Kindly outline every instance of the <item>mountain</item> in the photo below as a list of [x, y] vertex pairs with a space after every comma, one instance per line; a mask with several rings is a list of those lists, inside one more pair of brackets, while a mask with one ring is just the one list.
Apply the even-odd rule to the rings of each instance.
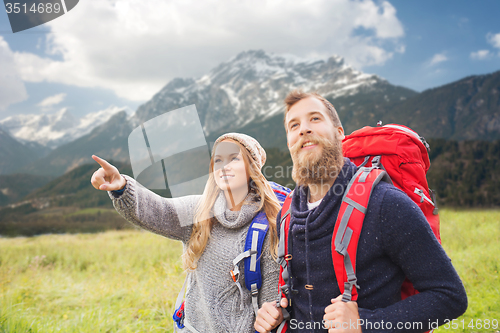
[[[276, 119], [281, 119], [283, 111], [282, 100], [290, 90], [301, 87], [306, 90], [315, 90], [323, 94], [347, 101], [353, 105], [371, 104], [375, 99], [387, 104], [389, 100], [400, 100], [416, 95], [414, 91], [392, 85], [375, 75], [364, 74], [345, 64], [342, 58], [334, 56], [327, 59], [303, 59], [291, 56], [274, 55], [259, 51], [246, 51], [221, 64], [199, 79], [175, 79], [171, 81], [149, 101], [140, 107], [130, 119], [124, 115], [117, 118], [113, 117], [107, 122], [95, 128], [93, 132], [57, 148], [46, 157], [23, 169], [24, 172], [46, 175], [59, 175], [85, 162], [91, 162], [90, 155], [95, 154], [121, 161], [128, 161], [127, 139], [132, 129], [157, 116], [184, 106], [195, 104], [204, 130], [209, 142], [215, 140], [214, 135], [248, 126], [268, 126], [268, 121], [273, 125]], [[275, 131], [256, 133], [255, 138], [265, 141], [264, 146], [285, 149], [284, 136], [281, 132], [278, 140], [266, 138], [268, 134], [281, 131], [283, 127], [280, 122]], [[118, 129], [111, 131], [111, 127]]]
[[199, 79], [185, 78], [173, 79], [149, 101], [139, 107], [133, 116], [127, 117], [125, 112], [116, 113], [109, 121], [95, 128], [88, 134], [55, 149], [46, 157], [22, 169], [22, 172], [56, 176], [84, 163], [91, 162], [90, 155], [97, 154], [104, 158], [128, 162], [128, 135], [142, 123], [168, 112], [195, 103], [208, 143], [212, 142], [222, 133], [236, 131], [254, 136], [266, 148], [276, 148], [286, 151], [286, 139], [283, 123], [283, 99], [292, 89], [300, 88], [306, 91], [316, 91], [331, 101], [337, 110], [347, 134], [366, 125], [375, 126], [380, 119], [385, 123], [395, 122], [409, 126], [427, 138], [500, 140], [500, 111], [499, 107], [500, 73], [470, 77], [444, 86], [418, 93], [409, 89], [393, 85], [378, 76], [363, 73], [347, 65], [342, 58], [334, 56], [327, 59], [303, 59], [291, 56], [275, 55], [259, 51], [246, 51], [221, 64]]
[[61, 146], [53, 150], [46, 156], [21, 169], [20, 172], [39, 175], [58, 176], [63, 174], [85, 163], [96, 163], [92, 160], [91, 155], [95, 154], [108, 160], [128, 161], [128, 145], [127, 138], [132, 130], [127, 113], [124, 111], [120, 111], [112, 116], [107, 122], [95, 128], [89, 133], [67, 144]]
[[30, 193], [48, 183], [52, 179], [51, 177], [34, 175], [26, 174], [14, 174], [10, 175], [0, 175], [0, 207], [17, 202]]
[[[99, 167], [96, 163], [82, 165], [34, 190], [20, 201], [5, 207], [0, 207], [0, 236], [15, 236], [22, 235], [29, 236], [47, 233], [67, 233], [100, 232], [111, 229], [133, 228], [133, 226], [121, 217], [114, 209], [107, 192], [94, 189], [90, 182], [92, 174]], [[123, 173], [131, 173], [130, 166], [119, 162], [110, 161]], [[0, 180], [1, 187], [4, 179], [12, 176], [2, 176]], [[38, 179], [32, 176], [32, 180]]]
[[5, 174], [17, 172], [22, 167], [40, 158], [46, 152], [36, 148], [40, 148], [36, 145], [38, 144], [28, 145], [23, 144], [12, 137], [8, 131], [0, 127], [0, 174]]
[[64, 144], [72, 141], [88, 133], [94, 128], [104, 123], [117, 113], [124, 110], [123, 108], [112, 107], [96, 112], [88, 114], [78, 120], [65, 108], [53, 114], [28, 114], [8, 117], [0, 121], [0, 125], [9, 131], [13, 137], [24, 143], [30, 143], [34, 142], [52, 149]]
[[[112, 204], [106, 191], [101, 191], [94, 189], [90, 182], [93, 173], [100, 167], [96, 162], [88, 164], [84, 164], [75, 168], [68, 172], [54, 179], [32, 192], [24, 198], [25, 201], [34, 202], [38, 202], [42, 201], [49, 202], [49, 205], [43, 205], [49, 207], [65, 207], [72, 206], [80, 208], [97, 207], [103, 207], [112, 208]], [[116, 166], [121, 173], [127, 174], [131, 173], [130, 165], [109, 159], [110, 163]]]
[[456, 140], [486, 140], [491, 141], [500, 139], [500, 70], [494, 73], [485, 75], [471, 76], [437, 88], [427, 90], [415, 96], [393, 106], [385, 111], [385, 122], [393, 122], [402, 123], [414, 129], [422, 136], [432, 138], [440, 138]]
[[[500, 139], [500, 71], [490, 74], [473, 76], [439, 87], [427, 90], [421, 93], [409, 94], [401, 98], [403, 88], [393, 86], [386, 82], [382, 82], [375, 85], [359, 88], [356, 94], [339, 96], [335, 94], [323, 94], [335, 107], [343, 124], [346, 135], [364, 126], [375, 126], [380, 119], [384, 124], [391, 123], [399, 123], [410, 127], [426, 138], [440, 138], [450, 140], [481, 140], [492, 141]], [[255, 137], [266, 147], [286, 147], [286, 139], [283, 127], [283, 115], [279, 114], [262, 123], [255, 121], [239, 129], [231, 128]], [[212, 140], [224, 131], [209, 135]]]
[[[418, 94], [408, 89], [392, 85], [385, 81], [381, 80], [375, 84], [358, 87], [352, 94], [340, 95], [333, 93], [327, 93], [323, 94], [334, 106], [341, 120], [346, 134], [351, 132], [364, 126], [375, 126], [379, 120], [384, 119], [381, 114], [396, 103], [399, 103]], [[234, 127], [225, 128], [208, 135], [208, 141], [212, 142], [223, 133], [235, 131], [247, 134], [254, 137], [266, 148], [275, 147], [283, 150], [287, 150], [286, 139], [286, 133], [284, 127], [284, 109], [282, 112], [269, 118], [264, 121], [254, 121], [240, 128]]]
[[432, 139], [428, 140], [431, 149], [429, 156], [431, 160], [431, 166], [427, 174], [429, 186], [437, 193], [438, 203], [447, 207], [479, 207], [498, 208], [500, 204], [500, 169], [500, 140], [490, 141], [458, 141], [439, 139]]
[[387, 81], [375, 75], [362, 73], [347, 65], [341, 57], [333, 56], [327, 59], [304, 59], [288, 55], [273, 55], [260, 50], [243, 52], [228, 61], [221, 64], [199, 79], [175, 79], [170, 82], [148, 102], [138, 108], [133, 120], [135, 125], [172, 110], [191, 104], [196, 105], [200, 120], [206, 135], [223, 132], [232, 129], [238, 129], [251, 124], [264, 122], [276, 116], [281, 117], [284, 110], [282, 100], [292, 89], [301, 88], [306, 91], [314, 91], [334, 99], [341, 99], [347, 103], [355, 105], [358, 100], [360, 104], [367, 104], [364, 100], [372, 103], [374, 98], [386, 103], [390, 100], [403, 100], [415, 95], [417, 93], [407, 88], [390, 85]]

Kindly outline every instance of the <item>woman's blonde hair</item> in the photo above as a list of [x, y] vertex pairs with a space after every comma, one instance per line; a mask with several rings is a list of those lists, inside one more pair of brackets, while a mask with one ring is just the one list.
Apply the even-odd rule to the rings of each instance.
[[[213, 209], [215, 202], [221, 191], [215, 182], [213, 169], [214, 165], [213, 154], [210, 163], [210, 170], [209, 177], [195, 215], [193, 229], [185, 251], [182, 256], [183, 264], [184, 269], [191, 270], [196, 269], [198, 260], [205, 249], [209, 239], [212, 228], [217, 221], [214, 215]], [[238, 145], [240, 149], [247, 172], [250, 178], [249, 185], [249, 192], [255, 193], [261, 199], [255, 203], [257, 208], [256, 211], [264, 211], [269, 222], [270, 251], [273, 257], [276, 259], [278, 243], [276, 222], [276, 218], [281, 206], [274, 193], [272, 188], [259, 169], [247, 149], [237, 142], [229, 139], [224, 139]]]

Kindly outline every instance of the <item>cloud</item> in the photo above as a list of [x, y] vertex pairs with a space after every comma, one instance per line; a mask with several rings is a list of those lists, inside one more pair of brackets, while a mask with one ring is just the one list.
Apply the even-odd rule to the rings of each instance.
[[65, 93], [60, 93], [46, 98], [36, 105], [42, 108], [44, 110], [49, 109], [53, 108], [51, 107], [60, 103], [65, 99], [66, 95]]
[[488, 50], [479, 50], [476, 52], [471, 52], [470, 57], [471, 59], [478, 60], [483, 60], [491, 57], [492, 53]]
[[429, 66], [433, 66], [437, 64], [448, 60], [447, 56], [443, 53], [438, 53], [440, 54], [435, 54], [431, 60], [429, 62]]
[[404, 35], [403, 26], [397, 17], [395, 8], [388, 1], [368, 0], [359, 1], [341, 0], [313, 0], [300, 2], [283, 0], [256, 1], [209, 0], [196, 2], [181, 0], [100, 0], [96, 1], [81, 1], [77, 7], [67, 14], [47, 24], [52, 32], [47, 39], [50, 55], [58, 55], [59, 61], [29, 53], [16, 53], [16, 62], [21, 69], [23, 79], [29, 82], [54, 82], [85, 87], [98, 87], [112, 89], [118, 96], [133, 100], [147, 100], [171, 79], [175, 77], [199, 77], [218, 64], [245, 50], [260, 49], [275, 53], [291, 53], [305, 58], [312, 55], [329, 56], [336, 54], [345, 57], [348, 62], [359, 68], [366, 66], [383, 64], [397, 53], [405, 52], [400, 40]]
[[489, 43], [494, 47], [500, 49], [500, 33], [495, 34], [489, 33], [488, 33], [486, 37], [488, 42]]
[[9, 105], [20, 102], [28, 98], [28, 95], [19, 73], [17, 70], [14, 60], [14, 56], [7, 42], [0, 35], [0, 111], [5, 110]]
[[[489, 50], [485, 49], [483, 50], [479, 50], [475, 52], [471, 52], [470, 57], [471, 59], [478, 60], [483, 60], [491, 58], [495, 54]], [[491, 33], [487, 33], [486, 38], [487, 42], [495, 48], [496, 48], [500, 49], [500, 33], [495, 34]], [[500, 57], [500, 53], [499, 51], [499, 55]]]

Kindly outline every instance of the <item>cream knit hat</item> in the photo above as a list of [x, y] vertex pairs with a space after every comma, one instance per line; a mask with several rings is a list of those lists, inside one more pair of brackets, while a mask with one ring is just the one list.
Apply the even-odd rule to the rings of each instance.
[[259, 168], [260, 170], [265, 163], [266, 159], [266, 153], [257, 140], [247, 135], [239, 133], [226, 133], [217, 139], [214, 144], [214, 148], [212, 151], [212, 156], [214, 152], [216, 145], [220, 142], [226, 139], [231, 139], [239, 143], [246, 148]]

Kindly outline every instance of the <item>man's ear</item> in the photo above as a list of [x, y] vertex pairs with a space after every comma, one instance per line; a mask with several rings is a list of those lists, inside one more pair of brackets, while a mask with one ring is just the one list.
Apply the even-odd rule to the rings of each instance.
[[338, 127], [337, 126], [338, 136], [339, 134], [339, 139], [342, 141], [345, 137], [344, 130], [342, 126]]

